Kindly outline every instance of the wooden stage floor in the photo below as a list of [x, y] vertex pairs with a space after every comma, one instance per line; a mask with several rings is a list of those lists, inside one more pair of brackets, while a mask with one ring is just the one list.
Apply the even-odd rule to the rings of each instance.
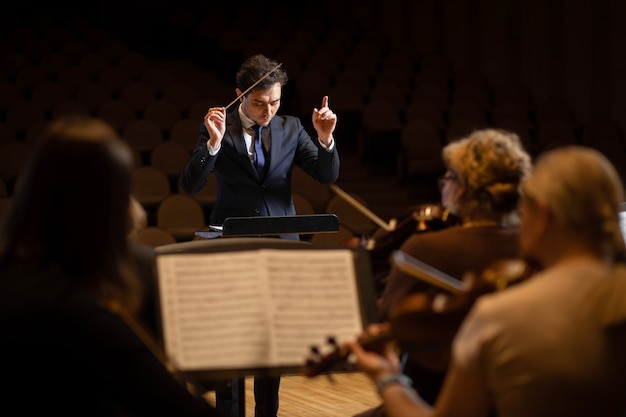
[[[323, 375], [311, 378], [303, 376], [282, 376], [279, 394], [280, 402], [278, 417], [349, 417], [368, 408], [378, 405], [380, 401], [373, 385], [362, 373], [355, 372], [331, 374], [333, 382]], [[246, 417], [254, 417], [254, 397], [252, 389], [253, 378], [246, 378]], [[210, 402], [214, 404], [214, 395], [211, 391], [207, 396]]]

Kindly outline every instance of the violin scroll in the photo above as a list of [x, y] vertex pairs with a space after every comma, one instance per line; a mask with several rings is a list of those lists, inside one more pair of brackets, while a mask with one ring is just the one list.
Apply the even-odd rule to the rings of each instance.
[[[350, 370], [348, 359], [350, 352], [348, 349], [338, 344], [334, 337], [330, 336], [327, 340], [327, 345], [331, 348], [330, 352], [323, 354], [318, 346], [311, 346], [311, 354], [307, 359], [302, 369], [302, 374], [308, 377], [312, 377], [331, 372], [334, 370]], [[386, 341], [392, 340], [392, 334], [390, 330], [373, 336], [363, 336], [356, 340], [366, 349], [371, 350], [381, 349]]]

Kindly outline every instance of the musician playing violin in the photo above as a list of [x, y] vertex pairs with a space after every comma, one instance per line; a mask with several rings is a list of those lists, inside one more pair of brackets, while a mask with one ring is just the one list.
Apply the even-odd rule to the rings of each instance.
[[[401, 375], [398, 357], [390, 346], [373, 351], [365, 351], [357, 342], [345, 344], [356, 356], [357, 364], [378, 386], [386, 412], [391, 417], [462, 416], [483, 417], [492, 412], [499, 417], [550, 417], [625, 416], [626, 398], [623, 394], [626, 383], [626, 267], [623, 262], [624, 242], [619, 219], [619, 209], [624, 197], [624, 187], [616, 170], [605, 156], [591, 148], [568, 145], [540, 155], [532, 175], [523, 182], [520, 206], [520, 251], [523, 257], [539, 264], [540, 268], [530, 277], [510, 288], [478, 297], [454, 337], [451, 362], [442, 390], [434, 407], [426, 403]], [[367, 334], [382, 331], [380, 324], [369, 328]]]
[[[518, 218], [516, 209], [519, 198], [520, 183], [531, 171], [531, 157], [524, 149], [518, 136], [511, 132], [493, 129], [477, 130], [465, 138], [450, 143], [443, 148], [442, 157], [447, 172], [440, 178], [441, 203], [460, 218], [460, 225], [412, 235], [400, 245], [400, 250], [453, 277], [460, 279], [466, 271], [481, 271], [496, 260], [518, 257]], [[447, 366], [446, 353], [434, 352], [434, 356], [419, 359], [408, 355], [404, 371], [412, 378], [423, 399], [433, 404], [437, 397]], [[381, 319], [385, 321], [396, 303], [410, 294], [427, 290], [427, 284], [401, 271], [394, 265], [386, 278], [385, 288], [379, 300]], [[359, 416], [383, 415], [382, 407], [364, 411]]]

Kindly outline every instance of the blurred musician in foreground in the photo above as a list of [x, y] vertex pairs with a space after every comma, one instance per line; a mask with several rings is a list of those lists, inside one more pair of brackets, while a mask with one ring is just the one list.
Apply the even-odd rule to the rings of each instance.
[[[531, 156], [523, 149], [520, 139], [513, 133], [503, 130], [485, 129], [476, 131], [467, 137], [453, 142], [444, 147], [441, 155], [447, 170], [440, 180], [441, 203], [460, 219], [460, 225], [412, 235], [400, 246], [400, 250], [453, 277], [460, 279], [466, 271], [481, 271], [496, 260], [518, 257], [518, 224], [517, 207], [521, 180], [531, 172]], [[425, 400], [432, 404], [436, 399], [448, 365], [449, 342], [447, 348], [437, 349], [427, 357], [408, 355], [404, 371], [411, 377]], [[379, 304], [382, 319], [386, 321], [395, 305], [406, 296], [426, 289], [425, 283], [392, 265]], [[358, 416], [384, 415], [382, 408], [378, 407], [364, 412]]]
[[0, 237], [0, 352], [6, 360], [3, 366], [3, 406], [15, 415], [115, 416], [222, 416], [205, 398], [189, 389], [186, 383], [178, 378], [150, 339], [144, 336], [135, 318], [141, 310], [143, 290], [129, 246], [129, 210], [133, 157], [130, 149], [105, 121], [79, 116], [66, 116], [53, 122], [43, 133], [16, 186], [15, 199]]
[[[623, 186], [617, 172], [605, 156], [590, 148], [571, 146], [556, 149], [539, 157], [533, 174], [523, 182], [520, 206], [520, 251], [524, 257], [540, 265], [540, 271], [513, 287], [478, 297], [455, 337], [451, 362], [442, 390], [434, 407], [427, 403], [402, 375], [398, 357], [390, 343], [376, 352], [365, 350], [356, 342], [346, 344], [356, 357], [358, 366], [377, 384], [386, 412], [390, 417], [447, 416], [483, 417], [494, 411], [499, 417], [622, 416], [626, 410], [624, 391], [626, 384], [626, 268], [623, 262], [624, 242], [619, 223], [619, 206], [624, 199]], [[384, 325], [378, 324], [368, 328], [369, 333], [379, 332]]]

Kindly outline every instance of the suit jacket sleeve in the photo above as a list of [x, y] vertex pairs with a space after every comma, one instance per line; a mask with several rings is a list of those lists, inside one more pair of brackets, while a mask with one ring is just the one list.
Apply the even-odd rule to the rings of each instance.
[[198, 192], [206, 184], [208, 176], [213, 170], [219, 153], [211, 157], [207, 147], [207, 142], [209, 139], [208, 131], [202, 121], [199, 130], [199, 135], [193, 152], [181, 175], [180, 182], [181, 188], [186, 192], [192, 194]]

